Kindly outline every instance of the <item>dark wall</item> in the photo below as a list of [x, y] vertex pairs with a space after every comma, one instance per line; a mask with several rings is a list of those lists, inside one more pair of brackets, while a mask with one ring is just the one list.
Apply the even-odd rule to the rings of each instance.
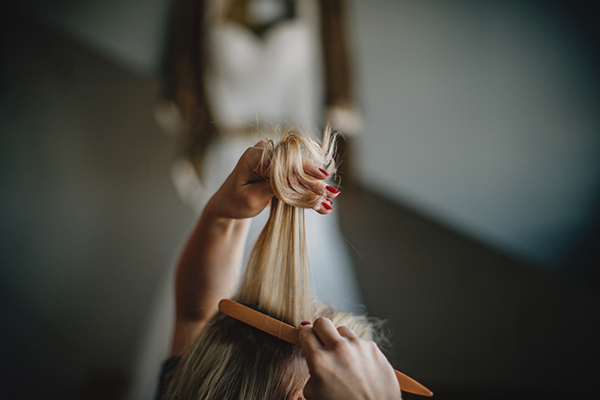
[[3, 7], [0, 13], [2, 32], [2, 60], [0, 103], [0, 296], [1, 309], [0, 350], [2, 362], [1, 387], [19, 398], [39, 398], [41, 392], [66, 399], [98, 376], [117, 376], [116, 382], [127, 380], [132, 374], [142, 338], [162, 280], [167, 278], [178, 249], [195, 217], [181, 204], [170, 182], [169, 168], [176, 141], [161, 133], [153, 122], [152, 113], [158, 87], [156, 82], [127, 71], [75, 42]]
[[600, 356], [600, 296], [590, 285], [547, 273], [502, 254], [379, 195], [359, 189], [340, 198], [342, 227], [345, 237], [353, 247], [353, 256], [368, 311], [372, 315], [386, 319], [392, 334], [391, 360], [397, 368], [419, 380], [436, 393], [436, 398], [475, 398], [480, 399], [513, 398], [592, 398], [599, 393], [595, 383], [599, 370], [593, 361]]

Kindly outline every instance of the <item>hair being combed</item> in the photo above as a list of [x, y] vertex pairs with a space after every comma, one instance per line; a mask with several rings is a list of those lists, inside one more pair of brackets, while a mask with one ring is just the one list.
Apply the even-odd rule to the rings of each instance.
[[[373, 327], [365, 316], [357, 316], [336, 311], [314, 299], [311, 293], [305, 232], [304, 209], [317, 207], [324, 194], [315, 189], [318, 179], [305, 172], [303, 159], [314, 163], [332, 175], [335, 171], [334, 154], [336, 136], [326, 129], [322, 143], [295, 129], [288, 129], [279, 140], [268, 140], [260, 168], [268, 173], [275, 196], [272, 200], [269, 218], [252, 250], [238, 291], [234, 299], [249, 306], [295, 326], [305, 320], [313, 321], [320, 316], [330, 318], [336, 326], [346, 326], [354, 330], [360, 338], [373, 339]], [[167, 398], [182, 400], [268, 400], [285, 400], [294, 390], [301, 389], [308, 378], [308, 372], [300, 348], [258, 330], [218, 312], [205, 327], [183, 357], [167, 390]]]

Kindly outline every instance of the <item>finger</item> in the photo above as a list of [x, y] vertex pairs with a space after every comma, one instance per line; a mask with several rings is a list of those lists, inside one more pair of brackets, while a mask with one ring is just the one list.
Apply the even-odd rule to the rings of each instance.
[[330, 319], [321, 317], [316, 320], [313, 324], [313, 330], [319, 339], [325, 347], [331, 347], [336, 345], [342, 338], [332, 321]]
[[340, 194], [340, 190], [332, 186], [328, 185], [326, 185], [325, 188], [326, 193], [326, 197], [330, 198], [334, 198], [338, 196]]
[[238, 164], [243, 164], [249, 171], [253, 171], [257, 167], [261, 160], [264, 149], [260, 147], [255, 146], [247, 149], [242, 155]]
[[313, 360], [314, 354], [323, 349], [323, 345], [314, 331], [312, 325], [309, 323], [305, 323], [303, 322], [298, 329], [299, 330], [298, 337], [301, 348], [306, 357], [307, 363], [310, 371], [313, 369]]
[[323, 181], [317, 181], [303, 180], [302, 184], [311, 191], [325, 198], [335, 198], [340, 194], [340, 190], [330, 185]]
[[272, 156], [272, 150], [267, 140], [262, 140], [254, 146], [247, 149], [242, 158], [247, 169], [258, 179], [268, 179], [270, 174], [270, 167]]
[[[328, 184], [323, 180], [316, 178], [320, 180], [302, 179], [302, 184], [307, 188], [313, 192], [323, 197], [330, 198], [335, 198], [340, 194], [340, 190]], [[314, 178], [314, 176], [309, 173], [310, 176]], [[303, 172], [308, 173], [306, 170]]]
[[299, 191], [308, 190], [320, 197], [326, 197], [327, 193], [326, 187], [327, 185], [324, 181], [314, 177], [306, 173], [306, 171], [299, 172], [299, 173], [289, 177], [291, 185]]
[[326, 198], [321, 198], [317, 204], [314, 208], [314, 210], [318, 213], [322, 215], [326, 215], [332, 212], [333, 210], [332, 201]]
[[267, 145], [268, 141], [264, 139], [260, 141], [255, 145], [252, 147], [256, 148], [265, 148]]
[[305, 172], [315, 178], [322, 180], [324, 180], [330, 177], [330, 175], [325, 169], [321, 168], [316, 164], [312, 162], [305, 159], [303, 159], [303, 168]]
[[302, 348], [304, 349], [305, 347], [313, 349], [319, 349], [323, 347], [323, 345], [314, 331], [312, 325], [308, 322], [303, 322], [298, 328], [299, 341]]
[[[295, 181], [302, 184], [306, 188], [316, 194], [325, 198], [334, 198], [340, 193], [339, 190], [327, 184], [324, 180], [330, 177], [330, 174], [325, 170], [313, 162], [303, 159], [302, 160], [302, 167], [303, 171], [297, 176], [302, 178], [295, 178]], [[316, 181], [310, 178], [318, 179]]]
[[352, 340], [358, 339], [358, 337], [356, 333], [351, 329], [345, 326], [340, 326], [337, 330], [339, 334], [343, 337], [347, 339]]

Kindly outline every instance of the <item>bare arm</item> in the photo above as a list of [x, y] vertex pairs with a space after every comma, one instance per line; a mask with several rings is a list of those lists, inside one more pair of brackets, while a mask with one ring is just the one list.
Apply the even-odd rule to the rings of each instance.
[[[269, 203], [274, 194], [266, 177], [269, 171], [261, 171], [259, 167], [265, 146], [263, 141], [248, 149], [240, 159], [234, 170], [208, 203], [185, 246], [177, 266], [175, 281], [176, 301], [176, 318], [171, 350], [171, 355], [181, 354], [189, 343], [193, 341], [218, 308], [218, 303], [221, 299], [231, 297], [234, 293], [238, 275], [241, 268], [243, 253], [251, 218], [259, 214]], [[324, 179], [328, 177], [315, 165], [306, 163], [304, 170], [319, 179]], [[327, 198], [334, 198], [340, 192], [328, 190], [325, 182], [320, 182], [323, 196]], [[324, 204], [316, 211], [322, 214], [326, 214], [332, 211], [329, 200], [323, 200]]]
[[219, 217], [208, 211], [208, 204], [186, 245], [178, 265], [175, 279], [176, 295], [176, 313], [175, 328], [172, 342], [171, 355], [181, 354], [185, 348], [198, 334], [212, 315], [216, 312], [218, 300], [230, 297], [234, 294], [236, 278], [241, 266], [243, 250], [250, 223], [249, 219], [237, 220]]

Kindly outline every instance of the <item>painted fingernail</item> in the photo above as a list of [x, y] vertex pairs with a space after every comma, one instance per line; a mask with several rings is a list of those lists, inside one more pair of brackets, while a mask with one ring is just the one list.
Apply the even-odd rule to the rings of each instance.
[[327, 185], [326, 188], [326, 190], [334, 194], [337, 194], [341, 192], [337, 189], [329, 185]]
[[324, 208], [331, 211], [332, 209], [333, 211], [333, 209], [330, 204], [324, 201], [323, 200], [322, 204]]
[[326, 198], [322, 199], [327, 202], [331, 205], [333, 204], [331, 203], [333, 203], [331, 199]]
[[304, 322], [301, 322], [301, 326], [306, 326], [310, 325], [310, 322], [306, 321], [302, 321]]
[[329, 173], [325, 170], [321, 168], [318, 169], [327, 177], [329, 177]]

